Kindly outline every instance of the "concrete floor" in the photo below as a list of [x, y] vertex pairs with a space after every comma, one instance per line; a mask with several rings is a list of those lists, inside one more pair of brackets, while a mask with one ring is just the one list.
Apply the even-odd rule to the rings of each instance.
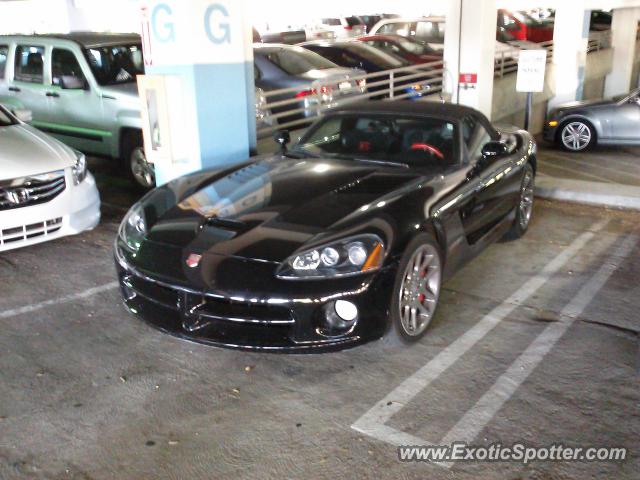
[[541, 173], [554, 177], [593, 182], [600, 182], [610, 184], [619, 184], [640, 187], [640, 147], [595, 147], [585, 152], [577, 154], [562, 150], [539, 141], [539, 152], [538, 157]]
[[[93, 163], [104, 196], [104, 221], [94, 232], [0, 255], [0, 479], [284, 478], [507, 479], [639, 478], [640, 395], [638, 345], [640, 294], [640, 215], [538, 201], [531, 230], [522, 241], [495, 244], [445, 286], [438, 315], [427, 336], [414, 347], [396, 351], [383, 350], [378, 342], [334, 354], [297, 356], [244, 353], [191, 344], [157, 332], [128, 314], [120, 304], [110, 250], [124, 208], [134, 200], [125, 182], [113, 179], [109, 168]], [[438, 465], [400, 463], [393, 445], [351, 428], [368, 411], [388, 404], [398, 411], [386, 423], [395, 430], [435, 444], [455, 431], [479, 444], [524, 442], [539, 446], [557, 443], [580, 446], [627, 446], [630, 458], [623, 463], [459, 463], [448, 469]], [[418, 378], [452, 350], [456, 360], [405, 403], [393, 404], [397, 389], [408, 378]], [[564, 325], [569, 329], [536, 362], [517, 363], [519, 357], [546, 329]], [[478, 400], [495, 391], [494, 383], [506, 373], [513, 392], [492, 405], [496, 412], [483, 420], [474, 417]], [[459, 343], [497, 311], [504, 311], [494, 328], [461, 350]], [[531, 295], [514, 295], [525, 290]]]

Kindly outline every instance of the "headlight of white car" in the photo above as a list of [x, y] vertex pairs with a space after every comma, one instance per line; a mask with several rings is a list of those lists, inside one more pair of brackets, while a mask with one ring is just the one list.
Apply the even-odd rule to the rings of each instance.
[[129, 250], [134, 253], [138, 251], [147, 232], [147, 226], [144, 212], [140, 204], [137, 204], [132, 207], [124, 218], [119, 229], [119, 236], [122, 241]]
[[87, 167], [86, 158], [84, 154], [78, 151], [74, 150], [76, 161], [72, 168], [72, 172], [75, 186], [83, 182], [87, 175]]
[[292, 255], [278, 269], [276, 276], [283, 279], [320, 279], [354, 275], [379, 269], [382, 265], [385, 254], [384, 244], [379, 236], [372, 234], [364, 234], [350, 237]]

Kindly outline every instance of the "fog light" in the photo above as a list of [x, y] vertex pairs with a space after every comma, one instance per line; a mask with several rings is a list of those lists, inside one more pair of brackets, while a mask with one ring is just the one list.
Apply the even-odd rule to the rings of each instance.
[[336, 300], [338, 301], [326, 304], [322, 310], [323, 316], [318, 332], [327, 337], [337, 337], [347, 334], [353, 330], [358, 320], [358, 308], [354, 303], [344, 300]]
[[335, 304], [335, 310], [337, 314], [343, 321], [348, 322], [353, 322], [357, 318], [358, 314], [358, 310], [355, 304], [351, 302], [343, 300], [337, 300]]

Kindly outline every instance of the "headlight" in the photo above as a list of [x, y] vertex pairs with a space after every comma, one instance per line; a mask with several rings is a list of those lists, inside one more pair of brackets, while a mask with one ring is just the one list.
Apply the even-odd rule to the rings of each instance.
[[76, 162], [72, 168], [72, 172], [75, 186], [84, 181], [87, 175], [87, 169], [86, 158], [84, 154], [78, 151], [74, 151], [76, 158]]
[[381, 267], [385, 254], [385, 250], [382, 240], [376, 234], [365, 234], [351, 237], [296, 254], [287, 259], [278, 269], [276, 276], [283, 279], [316, 279], [355, 275], [375, 270]]
[[119, 229], [119, 236], [129, 250], [134, 253], [138, 251], [147, 232], [147, 227], [143, 209], [138, 203], [132, 207], [123, 220]]

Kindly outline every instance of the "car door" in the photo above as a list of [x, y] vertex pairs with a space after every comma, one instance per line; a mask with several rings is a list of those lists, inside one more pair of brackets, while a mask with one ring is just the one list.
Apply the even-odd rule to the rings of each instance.
[[610, 127], [611, 139], [631, 143], [640, 143], [640, 97], [636, 94], [635, 96], [631, 96], [628, 101], [617, 105], [610, 111]]
[[482, 155], [482, 149], [490, 140], [495, 140], [492, 133], [484, 121], [478, 117], [469, 114], [462, 121], [463, 144], [466, 149], [466, 155], [471, 168], [469, 174], [469, 181], [478, 183], [475, 194], [466, 205], [462, 207], [460, 213], [467, 240], [472, 245], [479, 241], [513, 210], [519, 190], [519, 169], [516, 168], [514, 155], [508, 155], [492, 158], [487, 158]]
[[100, 154], [110, 154], [109, 141], [111, 134], [104, 124], [102, 99], [91, 87], [87, 80], [88, 64], [83, 68], [75, 52], [66, 48], [54, 47], [50, 53], [51, 79], [48, 90], [49, 98], [47, 119], [45, 125], [34, 125], [43, 127], [66, 143], [82, 151]]
[[18, 108], [29, 109], [32, 113], [34, 122], [41, 121], [46, 117], [48, 101], [45, 73], [45, 46], [33, 44], [17, 44], [14, 50], [13, 74], [7, 83], [7, 103]]

